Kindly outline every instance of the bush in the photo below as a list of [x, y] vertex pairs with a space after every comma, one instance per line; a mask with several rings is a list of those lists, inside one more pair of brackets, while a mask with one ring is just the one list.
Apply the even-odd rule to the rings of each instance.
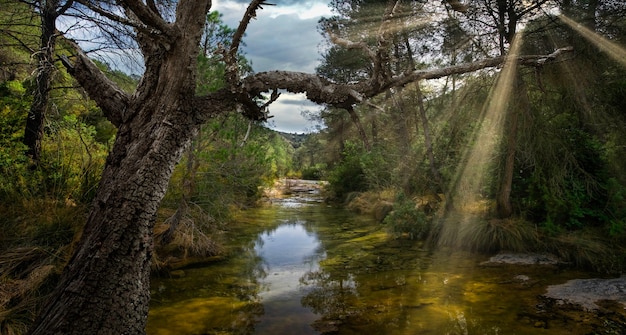
[[322, 179], [325, 166], [322, 164], [316, 164], [316, 165], [308, 167], [302, 170], [301, 175], [301, 179], [310, 180], [320, 180]]
[[360, 162], [361, 150], [357, 144], [351, 142], [347, 142], [342, 155], [344, 159], [331, 170], [328, 177], [329, 185], [329, 189], [337, 199], [341, 199], [351, 192], [361, 192], [367, 190], [367, 185], [365, 175]]
[[430, 230], [430, 220], [424, 212], [416, 207], [415, 203], [405, 197], [404, 194], [399, 194], [394, 205], [394, 210], [389, 213], [383, 221], [383, 223], [387, 225], [390, 233], [397, 237], [406, 236], [410, 239], [425, 239]]

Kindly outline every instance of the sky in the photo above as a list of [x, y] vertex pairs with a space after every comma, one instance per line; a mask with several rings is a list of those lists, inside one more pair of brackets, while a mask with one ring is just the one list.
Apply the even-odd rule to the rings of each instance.
[[[257, 11], [257, 18], [251, 21], [243, 41], [245, 45], [242, 50], [247, 59], [251, 61], [254, 72], [259, 72], [275, 70], [283, 70], [313, 73], [321, 58], [320, 50], [322, 37], [317, 28], [317, 23], [322, 16], [328, 17], [333, 14], [327, 4], [331, 0], [267, 0], [275, 6], [263, 6], [262, 10]], [[281, 97], [269, 107], [271, 118], [268, 123], [268, 127], [279, 131], [295, 133], [308, 133], [315, 130], [316, 124], [308, 120], [300, 114], [304, 111], [314, 112], [320, 109], [319, 105], [309, 102], [303, 94], [293, 94], [286, 92], [282, 92]], [[223, 14], [222, 20], [227, 25], [233, 28], [237, 27], [250, 1], [244, 0], [214, 0], [212, 10], [216, 10]]]

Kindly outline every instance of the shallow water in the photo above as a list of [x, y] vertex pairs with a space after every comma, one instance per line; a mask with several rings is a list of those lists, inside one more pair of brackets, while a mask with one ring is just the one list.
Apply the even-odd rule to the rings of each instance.
[[589, 278], [596, 274], [544, 266], [521, 266], [489, 267], [481, 265], [487, 256], [447, 250], [431, 252], [412, 241], [394, 239], [387, 235], [383, 226], [366, 217], [328, 206], [307, 196], [275, 201], [272, 205], [248, 211], [226, 235], [231, 252], [227, 260], [198, 268], [186, 269], [183, 278], [153, 278], [152, 299], [147, 331], [150, 335], [181, 334], [309, 334], [332, 333], [349, 335], [360, 334], [590, 334], [603, 322], [596, 314], [551, 308], [551, 302], [540, 297], [548, 285], [559, 284], [573, 278]]

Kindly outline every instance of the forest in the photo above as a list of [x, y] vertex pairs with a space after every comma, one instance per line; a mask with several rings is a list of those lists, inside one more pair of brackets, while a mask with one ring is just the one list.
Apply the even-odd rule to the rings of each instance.
[[[622, 274], [626, 266], [626, 2], [607, 0], [560, 1], [476, 0], [469, 1], [369, 0], [331, 0], [332, 16], [320, 18], [317, 27], [324, 40], [315, 74], [282, 70], [256, 73], [241, 47], [265, 8], [282, 4], [251, 0], [238, 27], [229, 27], [208, 0], [154, 1], [0, 0], [0, 230], [0, 334], [145, 334], [151, 276], [169, 267], [225, 255], [219, 234], [237, 224], [236, 214], [264, 204], [267, 190], [284, 178], [327, 181], [323, 194], [327, 203], [376, 218], [393, 239], [405, 239], [433, 248], [448, 247], [481, 253], [503, 251], [550, 252], [579, 268], [606, 274]], [[309, 134], [283, 134], [267, 127], [272, 105], [283, 92], [305, 93], [309, 100], [322, 105], [321, 111], [306, 114], [321, 126]], [[131, 67], [141, 68], [141, 75], [124, 71]]]

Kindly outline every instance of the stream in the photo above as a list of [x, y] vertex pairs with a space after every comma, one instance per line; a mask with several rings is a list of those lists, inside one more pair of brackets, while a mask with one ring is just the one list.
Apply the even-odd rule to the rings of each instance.
[[483, 264], [490, 256], [451, 250], [430, 251], [413, 241], [393, 238], [386, 233], [384, 226], [370, 218], [324, 204], [315, 194], [306, 193], [283, 199], [276, 199], [269, 205], [247, 211], [237, 218], [237, 226], [228, 228], [224, 238], [228, 252], [227, 258], [204, 266], [184, 269], [183, 276], [153, 278], [151, 288], [152, 297], [146, 334], [155, 335], [178, 334], [182, 335], [201, 334], [437, 334], [621, 334], [625, 324], [623, 306], [608, 306], [601, 312], [587, 312], [573, 306], [564, 306], [544, 296], [547, 286], [561, 284], [573, 278], [595, 278], [599, 275], [554, 265], [515, 265], [487, 266]]

